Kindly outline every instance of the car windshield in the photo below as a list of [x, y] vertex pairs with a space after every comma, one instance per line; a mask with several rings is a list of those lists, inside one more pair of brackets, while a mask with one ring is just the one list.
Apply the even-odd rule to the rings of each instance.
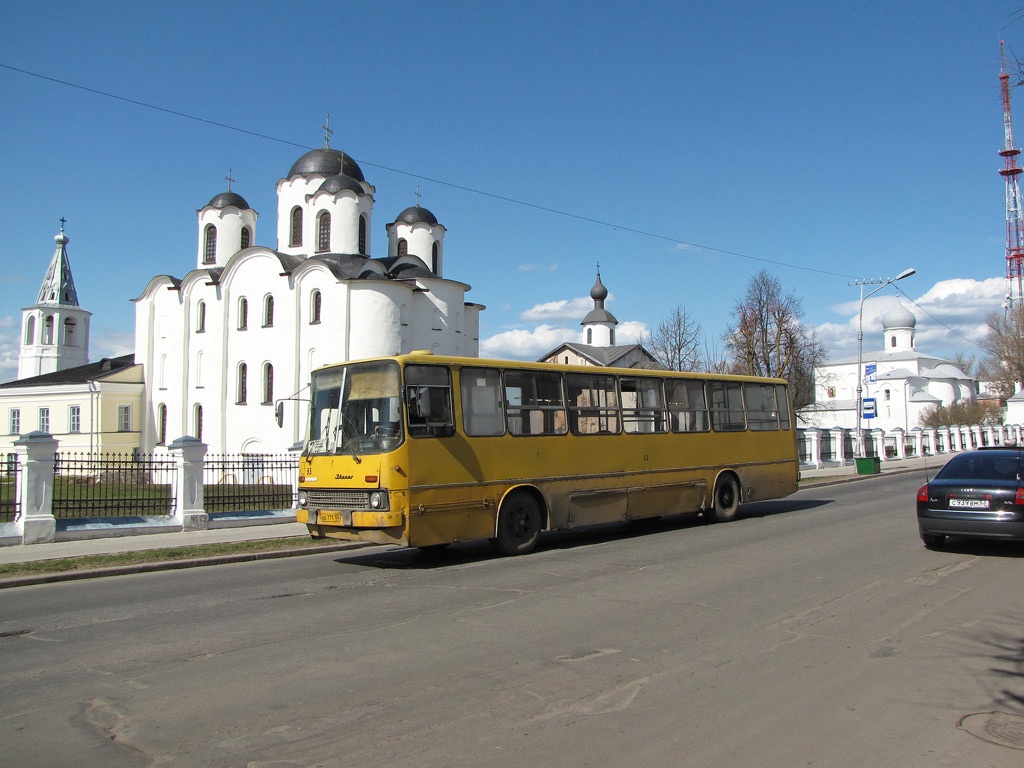
[[951, 458], [937, 474], [935, 479], [986, 480], [1016, 481], [1018, 477], [1018, 461], [1016, 453], [973, 452], [958, 455]]
[[398, 365], [392, 361], [346, 365], [314, 373], [312, 378], [309, 428], [304, 451], [305, 455], [346, 453], [357, 454], [383, 453], [392, 450], [402, 442], [403, 437]]

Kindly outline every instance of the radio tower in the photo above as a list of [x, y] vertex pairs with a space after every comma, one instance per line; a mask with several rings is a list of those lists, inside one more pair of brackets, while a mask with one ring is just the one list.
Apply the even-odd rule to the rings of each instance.
[[1007, 310], [1016, 301], [1021, 301], [1024, 290], [1024, 225], [1022, 221], [1021, 196], [1018, 178], [1022, 171], [1015, 163], [1020, 150], [1014, 147], [1011, 120], [1009, 75], [1006, 71], [1003, 41], [1001, 41], [1001, 71], [1000, 76], [1004, 117], [1005, 147], [998, 153], [1005, 159], [1005, 168], [999, 171], [1006, 181], [1006, 265], [1007, 285], [1006, 306]]

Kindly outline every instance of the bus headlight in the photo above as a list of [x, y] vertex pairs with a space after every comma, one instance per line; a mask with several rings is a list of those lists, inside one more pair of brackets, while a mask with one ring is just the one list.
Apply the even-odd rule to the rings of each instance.
[[297, 502], [299, 507], [306, 507], [308, 502], [308, 498], [307, 494], [304, 490], [300, 490], [297, 495]]
[[387, 496], [386, 492], [378, 491], [374, 491], [369, 494], [369, 507], [376, 510], [385, 509], [387, 508]]

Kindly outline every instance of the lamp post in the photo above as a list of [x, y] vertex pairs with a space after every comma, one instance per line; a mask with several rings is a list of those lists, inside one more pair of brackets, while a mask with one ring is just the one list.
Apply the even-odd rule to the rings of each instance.
[[[864, 443], [861, 424], [863, 405], [862, 397], [863, 389], [862, 354], [863, 342], [863, 309], [865, 300], [888, 285], [915, 274], [915, 268], [908, 268], [893, 278], [882, 280], [862, 280], [851, 283], [848, 285], [860, 286], [860, 302], [858, 324], [858, 352], [856, 402], [856, 426], [857, 444], [856, 455], [860, 458], [864, 458]], [[863, 289], [865, 285], [878, 285], [865, 296]]]

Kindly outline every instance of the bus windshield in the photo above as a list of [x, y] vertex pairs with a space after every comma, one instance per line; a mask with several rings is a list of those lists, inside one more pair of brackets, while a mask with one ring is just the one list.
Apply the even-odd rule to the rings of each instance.
[[304, 455], [347, 454], [371, 454], [389, 452], [402, 443], [403, 436], [398, 365], [391, 360], [341, 366], [313, 373], [312, 380], [310, 426], [304, 449]]

